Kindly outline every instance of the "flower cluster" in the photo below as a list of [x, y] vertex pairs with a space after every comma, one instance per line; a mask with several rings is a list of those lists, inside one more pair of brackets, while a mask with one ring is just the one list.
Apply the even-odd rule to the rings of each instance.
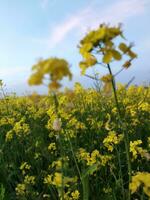
[[105, 24], [103, 24], [96, 30], [90, 31], [80, 42], [80, 52], [84, 59], [84, 61], [80, 62], [80, 66], [82, 70], [82, 73], [86, 73], [85, 72], [87, 68], [96, 64], [100, 62], [97, 58], [97, 54], [102, 55], [102, 62], [108, 64], [114, 60], [118, 61], [122, 59], [123, 55], [127, 55], [129, 58], [123, 65], [124, 68], [128, 68], [131, 64], [132, 60], [138, 56], [131, 50], [133, 44], [127, 45], [121, 41], [117, 47], [114, 43], [114, 39], [118, 38], [119, 36], [124, 39], [123, 33], [120, 26], [115, 27], [111, 27]]
[[32, 67], [32, 69], [34, 72], [31, 76], [28, 82], [29, 82], [29, 85], [39, 85], [43, 83], [46, 78], [45, 75], [47, 75], [50, 82], [48, 85], [49, 89], [49, 90], [53, 90], [57, 89], [61, 87], [61, 85], [59, 82], [65, 77], [69, 77], [70, 80], [72, 77], [72, 75], [69, 69], [69, 65], [66, 60], [57, 58], [48, 58], [50, 59], [41, 60], [36, 64]]
[[137, 174], [132, 177], [132, 182], [130, 184], [130, 189], [132, 193], [134, 193], [138, 190], [140, 186], [143, 186], [143, 190], [145, 194], [149, 197], [150, 197], [150, 173], [144, 172], [138, 172]]

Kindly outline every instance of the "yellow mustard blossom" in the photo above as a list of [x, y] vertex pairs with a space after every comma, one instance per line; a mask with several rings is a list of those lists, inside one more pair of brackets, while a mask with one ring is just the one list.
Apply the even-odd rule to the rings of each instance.
[[49, 59], [42, 60], [42, 59], [36, 64], [32, 67], [33, 73], [29, 79], [28, 81], [29, 85], [38, 85], [43, 84], [43, 83], [45, 79], [45, 75], [48, 76], [49, 81], [48, 88], [49, 86], [49, 90], [56, 90], [60, 88], [61, 86], [62, 85], [58, 82], [60, 81], [65, 77], [69, 77], [70, 80], [72, 77], [72, 75], [69, 69], [69, 65], [67, 61], [63, 59], [55, 58], [47, 58]]
[[37, 153], [37, 151], [34, 155], [34, 159], [36, 160], [36, 159], [40, 158], [41, 154], [42, 153]]
[[53, 152], [54, 151], [56, 150], [56, 143], [50, 143], [48, 147], [48, 150]]
[[82, 71], [83, 75], [84, 74], [87, 68], [97, 64], [97, 58], [95, 54], [97, 53], [101, 53], [102, 55], [102, 62], [106, 64], [108, 64], [113, 61], [117, 61], [121, 60], [122, 56], [125, 55], [130, 58], [123, 64], [123, 67], [127, 68], [129, 67], [132, 60], [138, 56], [131, 50], [132, 46], [131, 44], [129, 45], [124, 44], [126, 43], [121, 42], [118, 46], [114, 45], [114, 39], [119, 37], [119, 36], [123, 38], [122, 36], [123, 34], [120, 25], [116, 27], [109, 27], [111, 26], [105, 24], [101, 24], [96, 30], [93, 30], [88, 33], [80, 42], [80, 52], [84, 60], [80, 62], [80, 67]]
[[82, 148], [80, 148], [78, 153], [77, 156], [80, 161], [84, 160], [85, 161], [90, 160], [90, 153], [86, 152], [86, 150]]
[[102, 166], [105, 166], [112, 158], [112, 156], [108, 155], [101, 155], [99, 151], [97, 150], [95, 150], [90, 153], [86, 152], [86, 150], [82, 148], [80, 148], [78, 153], [77, 156], [78, 160], [81, 161], [85, 161], [88, 166], [91, 166], [97, 163], [98, 164]]
[[31, 168], [31, 164], [30, 166], [27, 162], [23, 162], [20, 167], [20, 169], [24, 175], [25, 174], [27, 170], [28, 172]]
[[52, 175], [47, 175], [44, 179], [44, 184], [46, 184], [51, 185], [52, 183]]
[[30, 131], [30, 129], [29, 125], [25, 123], [25, 119], [23, 117], [19, 122], [15, 123], [15, 124], [13, 128], [14, 131], [18, 137], [20, 137], [24, 136], [29, 135]]
[[101, 165], [104, 166], [106, 166], [107, 163], [112, 160], [112, 156], [110, 155], [101, 155], [100, 157], [101, 161]]
[[7, 141], [11, 141], [13, 138], [14, 133], [13, 130], [11, 130], [6, 133], [6, 137], [5, 140]]
[[147, 102], [143, 102], [138, 106], [138, 110], [139, 109], [143, 111], [150, 112], [150, 104]]
[[144, 156], [147, 152], [147, 150], [145, 150], [141, 147], [138, 146], [142, 144], [142, 141], [141, 140], [137, 140], [135, 141], [130, 141], [130, 151], [132, 154], [133, 159], [132, 157], [133, 160], [137, 159], [138, 155], [142, 156], [140, 157], [146, 157]]
[[30, 184], [34, 185], [35, 183], [35, 177], [33, 176], [26, 175], [24, 179], [24, 183], [26, 184]]
[[53, 185], [57, 185], [55, 186], [60, 187], [62, 186], [62, 174], [57, 172], [55, 172], [53, 180]]
[[16, 188], [15, 187], [16, 193], [16, 195], [19, 196], [24, 196], [26, 192], [26, 185], [24, 184], [18, 184]]
[[69, 183], [75, 183], [77, 181], [77, 177], [74, 177], [72, 178], [64, 176], [63, 178], [62, 173], [58, 172], [56, 172], [52, 175], [51, 173], [51, 175], [47, 175], [44, 179], [44, 183], [50, 185], [54, 185], [59, 188], [60, 186], [61, 188], [63, 183], [65, 187], [69, 187]]
[[108, 135], [103, 141], [104, 146], [108, 149], [108, 151], [112, 152], [114, 149], [114, 145], [121, 143], [119, 142], [122, 141], [123, 137], [123, 135], [122, 134], [118, 135], [113, 131], [110, 131], [108, 134]]
[[71, 197], [72, 195], [73, 200], [78, 200], [80, 196], [80, 194], [78, 190], [75, 190], [75, 191], [71, 193]]
[[143, 190], [145, 194], [149, 197], [150, 197], [150, 173], [144, 172], [138, 172], [136, 175], [132, 176], [132, 180], [129, 186], [132, 194], [136, 192], [140, 186], [143, 186]]
[[103, 191], [106, 195], [107, 194], [112, 192], [112, 188], [108, 187], [107, 188], [105, 187], [104, 186]]
[[90, 165], [91, 166], [97, 162], [97, 158], [101, 157], [100, 156], [100, 154], [98, 150], [94, 150], [94, 152], [93, 150], [90, 157], [87, 157], [87, 165]]
[[62, 168], [62, 161], [60, 160], [56, 160], [58, 161], [53, 161], [53, 162], [50, 166], [49, 168], [53, 167], [51, 168], [55, 167], [56, 169], [57, 170], [58, 170]]

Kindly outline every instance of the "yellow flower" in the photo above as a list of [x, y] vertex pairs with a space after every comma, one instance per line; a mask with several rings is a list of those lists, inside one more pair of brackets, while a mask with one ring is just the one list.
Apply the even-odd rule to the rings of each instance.
[[24, 175], [26, 172], [27, 171], [31, 169], [31, 164], [30, 166], [27, 162], [23, 162], [20, 167], [20, 169]]
[[107, 134], [109, 135], [105, 138], [104, 138], [103, 142], [104, 146], [108, 149], [108, 151], [112, 152], [114, 149], [114, 145], [118, 144], [122, 141], [123, 137], [123, 135], [122, 134], [118, 135], [113, 131], [111, 131]]
[[35, 183], [35, 177], [33, 176], [26, 175], [24, 179], [24, 183], [26, 184], [30, 184], [34, 185]]
[[78, 200], [80, 196], [80, 194], [78, 190], [75, 190], [75, 191], [71, 193], [71, 197], [72, 195], [73, 200]]
[[136, 175], [132, 176], [132, 181], [129, 186], [130, 189], [132, 194], [136, 192], [141, 185], [143, 185], [143, 190], [146, 195], [150, 197], [150, 173], [144, 172], [138, 172]]
[[62, 174], [57, 172], [54, 174], [53, 183], [53, 185], [57, 185], [55, 186], [60, 187], [62, 186]]
[[70, 80], [72, 77], [72, 75], [69, 69], [69, 65], [67, 61], [63, 59], [55, 58], [47, 58], [49, 59], [42, 60], [42, 59], [36, 64], [32, 67], [32, 69], [34, 72], [30, 77], [28, 81], [29, 85], [39, 85], [43, 83], [45, 78], [45, 75], [49, 76], [49, 85], [48, 83], [49, 90], [56, 90], [61, 87], [61, 84], [58, 82], [61, 81], [64, 77], [68, 77]]
[[48, 176], [44, 178], [44, 184], [46, 184], [51, 185], [52, 183], [52, 175], [46, 175]]
[[13, 138], [13, 133], [14, 135], [13, 130], [11, 130], [7, 132], [6, 137], [6, 141], [11, 141]]
[[25, 123], [25, 119], [23, 117], [21, 120], [14, 125], [13, 129], [17, 136], [20, 137], [24, 136], [29, 135], [30, 131], [30, 129], [29, 125]]
[[15, 187], [16, 193], [16, 195], [18, 196], [22, 195], [20, 196], [24, 196], [26, 191], [26, 185], [24, 184], [18, 184], [16, 188]]
[[138, 146], [143, 143], [142, 142], [141, 140], [137, 140], [135, 141], [130, 141], [130, 151], [132, 154], [133, 160], [137, 159], [137, 156], [140, 155], [142, 157], [146, 157], [147, 154], [148, 156], [147, 152], [148, 154], [147, 150], [146, 150], [141, 147]]
[[56, 149], [56, 143], [50, 143], [48, 147], [48, 150], [51, 151], [55, 151]]

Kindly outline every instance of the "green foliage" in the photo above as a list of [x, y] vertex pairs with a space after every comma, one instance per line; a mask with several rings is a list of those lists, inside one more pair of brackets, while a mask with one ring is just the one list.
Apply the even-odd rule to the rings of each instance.
[[0, 200], [4, 200], [5, 198], [5, 189], [3, 185], [1, 183], [0, 186]]
[[[58, 95], [58, 112], [62, 125], [60, 131], [53, 130], [53, 123], [57, 116], [55, 113], [53, 97], [42, 97], [35, 94], [29, 97], [22, 97], [18, 98], [10, 97], [5, 102], [3, 98], [0, 102], [0, 172], [1, 182], [4, 187], [9, 200], [19, 199], [20, 200], [29, 199], [33, 200], [38, 199], [49, 199], [48, 195], [52, 199], [58, 199], [60, 189], [62, 173], [61, 169], [62, 163], [62, 147], [64, 156], [63, 159], [64, 195], [71, 197], [77, 189], [76, 195], [81, 194], [79, 199], [83, 199], [84, 194], [89, 195], [89, 199], [109, 199], [114, 198], [122, 200], [125, 193], [122, 189], [122, 179], [124, 183], [123, 187], [126, 189], [129, 187], [125, 183], [127, 179], [127, 169], [123, 141], [118, 139], [122, 133], [120, 125], [118, 123], [118, 116], [113, 96], [107, 96], [101, 91], [100, 93], [93, 89], [85, 90], [81, 85], [76, 84], [75, 89]], [[150, 150], [149, 144], [150, 130], [150, 123], [149, 115], [150, 109], [149, 105], [150, 101], [150, 88], [138, 87], [131, 86], [127, 91], [124, 86], [118, 86], [118, 96], [122, 111], [124, 112], [124, 118], [131, 141], [142, 140], [140, 147], [148, 153], [142, 155], [142, 151], [136, 147], [131, 149], [131, 156], [136, 154], [138, 156], [132, 162], [132, 168], [133, 174], [137, 171], [150, 171], [148, 158], [147, 157]], [[81, 179], [72, 154], [69, 141], [71, 142], [72, 147], [81, 175]], [[62, 146], [60, 147], [59, 137], [60, 132]], [[8, 139], [8, 133], [13, 135]], [[123, 174], [121, 176], [120, 166]]]

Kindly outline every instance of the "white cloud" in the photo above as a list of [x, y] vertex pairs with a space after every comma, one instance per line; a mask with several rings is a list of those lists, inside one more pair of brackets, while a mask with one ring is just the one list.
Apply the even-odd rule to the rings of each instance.
[[109, 22], [113, 23], [124, 22], [124, 21], [129, 19], [134, 16], [136, 16], [143, 13], [144, 12], [146, 8], [146, 4], [147, 0], [140, 0], [142, 1], [136, 0], [121, 0], [123, 1], [118, 1], [114, 4], [107, 7], [99, 13], [98, 14], [98, 9], [97, 12], [92, 12], [88, 22], [91, 26], [93, 28], [97, 27], [101, 22], [105, 22], [109, 23]]
[[40, 0], [40, 4], [43, 10], [44, 9], [47, 7], [47, 6], [49, 2], [49, 0]]
[[[85, 33], [85, 30], [86, 32], [88, 28], [96, 28], [99, 24], [104, 22], [109, 23], [110, 21], [113, 25], [114, 24], [121, 22], [125, 22], [127, 20], [131, 19], [131, 17], [140, 15], [141, 14], [146, 10], [146, 6], [148, 2], [148, 0], [123, 0], [121, 1], [119, 0], [115, 2], [115, 3], [108, 6], [103, 9], [99, 9], [99, 7], [95, 5], [88, 6], [88, 7], [76, 13], [65, 20], [59, 24], [55, 27], [53, 29], [49, 37], [45, 39], [34, 39], [34, 42], [35, 41], [42, 44], [47, 44], [50, 48], [54, 48], [57, 44], [61, 43], [71, 31], [81, 34]], [[42, 0], [46, 2], [49, 0]]]

